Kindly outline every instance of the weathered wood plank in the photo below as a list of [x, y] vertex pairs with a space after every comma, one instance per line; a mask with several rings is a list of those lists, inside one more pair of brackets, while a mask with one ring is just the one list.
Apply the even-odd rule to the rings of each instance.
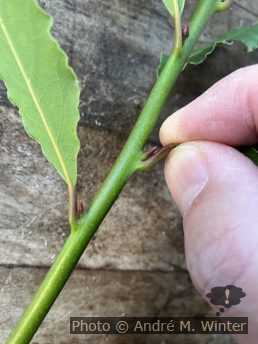
[[[149, 315], [205, 315], [208, 308], [194, 290], [185, 271], [181, 220], [164, 183], [162, 164], [150, 171], [136, 176], [125, 189], [80, 262], [80, 268], [105, 269], [110, 271], [76, 271], [35, 339], [39, 344], [84, 343], [121, 343], [125, 337], [104, 337], [76, 338], [68, 335], [68, 319], [70, 315]], [[168, 51], [171, 38], [171, 22], [160, 1], [113, 0], [109, 2], [90, 0], [43, 0], [43, 4], [55, 18], [54, 34], [68, 53], [71, 64], [78, 75], [82, 89], [81, 106], [81, 122], [84, 126], [79, 129], [82, 146], [79, 161], [79, 197], [88, 203], [109, 170], [138, 114], [155, 78], [155, 71], [161, 51]], [[0, 265], [14, 265], [14, 268], [0, 267], [1, 297], [0, 328], [2, 341], [30, 299], [35, 289], [63, 243], [68, 231], [65, 215], [66, 192], [65, 186], [57, 174], [41, 155], [39, 147], [26, 136], [19, 117], [7, 100], [3, 86], [0, 86], [0, 213]], [[161, 117], [161, 121], [171, 112], [196, 97], [214, 82], [236, 68], [258, 61], [258, 53], [247, 55], [241, 45], [221, 49], [201, 67], [189, 67], [181, 77], [171, 99]], [[230, 28], [257, 20], [258, 3], [246, 0], [233, 6], [230, 12], [216, 17], [200, 39], [206, 41], [217, 34]], [[227, 337], [195, 336], [151, 337], [126, 337], [127, 343], [192, 343], [231, 343]], [[151, 139], [157, 141], [157, 129]], [[139, 272], [147, 269], [151, 272]]]
[[[131, 335], [124, 336], [114, 335], [107, 336], [91, 335], [69, 335], [69, 317], [74, 316], [199, 316], [213, 315], [208, 309], [208, 305], [204, 302], [193, 288], [187, 274], [180, 272], [166, 273], [107, 271], [76, 270], [51, 311], [48, 315], [33, 342], [40, 344], [49, 344], [114, 343], [138, 344], [142, 343], [160, 343], [213, 344], [217, 343], [226, 344], [232, 343], [228, 336], [192, 335], [149, 335], [145, 336]], [[30, 268], [6, 268], [0, 267], [1, 302], [0, 323], [1, 343], [3, 343], [12, 327], [28, 302], [39, 282], [46, 273], [46, 269]]]

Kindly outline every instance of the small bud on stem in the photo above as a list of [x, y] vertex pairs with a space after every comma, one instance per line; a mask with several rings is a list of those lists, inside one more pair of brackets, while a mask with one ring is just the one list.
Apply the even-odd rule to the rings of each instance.
[[84, 206], [82, 202], [83, 201], [78, 201], [77, 204], [77, 218], [80, 218], [81, 216], [84, 212]]
[[182, 38], [184, 42], [189, 36], [190, 30], [190, 25], [189, 23], [185, 23], [182, 28]]

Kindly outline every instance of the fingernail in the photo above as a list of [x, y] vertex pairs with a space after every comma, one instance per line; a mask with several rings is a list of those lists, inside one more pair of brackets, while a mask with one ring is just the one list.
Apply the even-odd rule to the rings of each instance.
[[174, 199], [180, 211], [183, 216], [187, 213], [193, 203], [204, 188], [208, 181], [208, 168], [207, 161], [197, 144], [184, 144], [174, 150], [166, 161], [165, 172], [166, 181]]

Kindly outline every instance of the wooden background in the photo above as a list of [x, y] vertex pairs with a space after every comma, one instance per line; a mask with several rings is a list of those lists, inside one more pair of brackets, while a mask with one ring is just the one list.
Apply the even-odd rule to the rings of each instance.
[[[35, 338], [34, 343], [44, 344], [119, 343], [131, 344], [158, 343], [232, 343], [228, 336], [191, 335], [155, 336], [129, 336], [109, 335], [75, 336], [69, 335], [69, 316], [199, 316], [214, 315], [193, 287], [185, 265], [181, 218], [167, 190], [163, 176], [163, 167], [161, 163], [149, 172], [139, 174], [130, 181], [102, 225], [95, 238], [82, 257], [78, 266]], [[160, 0], [49, 0], [40, 2], [56, 18], [53, 33], [67, 53], [80, 81], [82, 91], [80, 108], [81, 120], [79, 131], [81, 150], [79, 158], [79, 198], [88, 204], [114, 162], [130, 130], [155, 79], [155, 72], [161, 51], [168, 51], [172, 41], [172, 30], [171, 21]], [[4, 341], [43, 278], [69, 232], [66, 220], [66, 187], [55, 171], [46, 161], [37, 145], [27, 137], [16, 109], [7, 101], [5, 89], [1, 84], [0, 91], [0, 218], [0, 344]], [[190, 67], [183, 73], [161, 117], [161, 122], [168, 115], [200, 94], [218, 79], [239, 67], [258, 61], [258, 53], [247, 55], [244, 46], [238, 44], [221, 48], [200, 67]], [[233, 27], [257, 21], [258, 13], [258, 3], [250, 0], [236, 1], [229, 12], [216, 16], [201, 38], [203, 42]], [[149, 142], [154, 143], [158, 141], [158, 125]], [[187, 21], [189, 11], [184, 15]], [[190, 7], [196, 2], [191, 0]]]

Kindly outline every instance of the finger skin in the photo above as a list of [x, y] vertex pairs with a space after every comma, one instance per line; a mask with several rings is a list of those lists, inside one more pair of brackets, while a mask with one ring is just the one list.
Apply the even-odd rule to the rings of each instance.
[[[249, 320], [249, 335], [235, 335], [238, 342], [248, 344], [257, 343], [258, 331], [258, 273], [258, 169], [251, 161], [230, 146], [247, 145], [258, 143], [258, 84], [257, 80], [258, 72], [258, 65], [238, 70], [217, 83], [201, 96], [191, 103], [168, 118], [163, 124], [160, 131], [160, 139], [163, 144], [188, 142], [174, 149], [167, 160], [165, 166], [165, 177], [169, 188], [183, 217], [185, 240], [186, 259], [187, 265], [194, 284], [208, 303], [206, 295], [214, 287], [232, 284], [243, 289], [246, 294], [240, 304], [224, 310], [224, 316], [247, 316]], [[213, 306], [218, 312], [221, 306]]]
[[[258, 171], [253, 163], [233, 148], [220, 144], [214, 143], [200, 142], [198, 143], [187, 143], [179, 146], [168, 159], [165, 166], [165, 176], [170, 190], [180, 208], [182, 195], [186, 190], [177, 184], [178, 179], [175, 175], [175, 170], [184, 171], [184, 178], [188, 178], [186, 174], [192, 175], [196, 165], [195, 159], [185, 159], [181, 158], [185, 153], [185, 148], [198, 145], [198, 149], [206, 161], [206, 165], [208, 178], [200, 191], [193, 198], [183, 215], [185, 239], [186, 261], [193, 283], [207, 301], [206, 293], [211, 292], [211, 288], [218, 286], [224, 286], [232, 284], [243, 289], [246, 294], [239, 305], [226, 309], [222, 316], [247, 316], [249, 320], [249, 334], [236, 336], [239, 343], [257, 343], [258, 318], [257, 314], [258, 306], [258, 219]], [[222, 306], [214, 306], [214, 310], [218, 311]]]
[[198, 140], [211, 141], [223, 143], [234, 146], [237, 145], [247, 145], [256, 143], [258, 139], [257, 131], [258, 125], [258, 84], [257, 80], [258, 74], [258, 64], [240, 69], [218, 82], [202, 95], [192, 102], [169, 117], [163, 124], [160, 130], [160, 139], [163, 145], [174, 143]]

